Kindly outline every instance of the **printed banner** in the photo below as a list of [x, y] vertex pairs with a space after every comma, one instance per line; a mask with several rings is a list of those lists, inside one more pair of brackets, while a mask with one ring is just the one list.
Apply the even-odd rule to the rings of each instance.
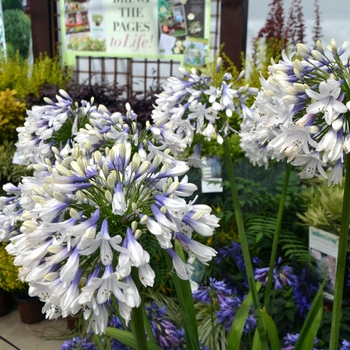
[[210, 30], [210, 0], [81, 0], [77, 1], [61, 0], [61, 12], [64, 13], [61, 24], [62, 30], [62, 53], [64, 62], [70, 65], [75, 65], [75, 55], [127, 57], [162, 58], [176, 59], [183, 62], [186, 56], [186, 62], [199, 66], [204, 64], [208, 49]]

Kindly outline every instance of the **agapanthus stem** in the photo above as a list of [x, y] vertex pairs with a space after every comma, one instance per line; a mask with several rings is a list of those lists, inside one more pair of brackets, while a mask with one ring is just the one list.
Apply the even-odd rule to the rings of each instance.
[[[200, 349], [198, 332], [196, 314], [192, 292], [189, 280], [184, 280], [179, 278], [176, 273], [172, 273], [172, 280], [174, 284], [176, 294], [179, 301], [180, 308], [181, 312], [181, 316], [185, 333], [187, 348], [193, 350], [198, 350]], [[174, 244], [176, 253], [178, 254], [183, 261], [185, 261], [185, 257], [182, 249], [179, 242], [175, 241]], [[168, 254], [163, 249], [162, 251], [168, 266], [169, 270], [174, 269], [173, 264]]]
[[231, 191], [237, 227], [240, 239], [246, 270], [249, 286], [252, 296], [253, 303], [258, 332], [261, 346], [261, 350], [267, 350], [266, 330], [263, 321], [259, 303], [258, 300], [258, 294], [256, 289], [253, 268], [246, 236], [243, 221], [236, 183], [233, 168], [232, 160], [230, 154], [230, 146], [227, 137], [224, 141], [224, 152], [225, 160], [227, 168]]
[[[144, 317], [142, 307], [143, 307], [143, 303], [138, 307], [132, 308], [132, 316], [133, 326], [134, 324], [133, 330], [137, 345], [137, 349], [140, 350], [146, 350], [148, 349], [144, 323]], [[139, 291], [139, 282], [137, 270], [134, 268], [132, 268], [132, 276], [134, 281]]]
[[347, 154], [345, 161], [346, 170], [345, 175], [345, 184], [343, 196], [342, 215], [339, 242], [337, 265], [335, 287], [333, 306], [330, 342], [330, 350], [338, 350], [339, 333], [340, 325], [343, 294], [346, 270], [346, 259], [348, 244], [349, 225], [350, 217], [350, 154]]
[[94, 336], [95, 342], [96, 342], [99, 349], [100, 350], [105, 350], [105, 348], [102, 342], [101, 338], [98, 334], [94, 334]]
[[269, 313], [270, 296], [272, 287], [273, 278], [273, 274], [276, 260], [277, 250], [282, 223], [282, 219], [284, 210], [284, 206], [288, 187], [291, 170], [291, 164], [287, 162], [286, 167], [284, 183], [279, 204], [279, 208], [278, 211], [276, 224], [271, 253], [267, 284], [266, 287], [264, 303], [265, 310]]

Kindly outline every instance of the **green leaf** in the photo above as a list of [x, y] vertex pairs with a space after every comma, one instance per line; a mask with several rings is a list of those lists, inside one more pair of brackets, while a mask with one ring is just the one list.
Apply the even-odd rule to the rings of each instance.
[[269, 314], [263, 309], [262, 311], [261, 309], [263, 319], [265, 324], [265, 327], [267, 331], [271, 347], [271, 350], [280, 350], [281, 348], [277, 328], [275, 323]]
[[252, 350], [261, 350], [261, 347], [259, 334], [257, 328], [254, 333], [253, 343], [252, 346]]
[[[196, 316], [192, 292], [189, 280], [183, 280], [178, 277], [176, 273], [172, 273], [172, 278], [177, 296], [179, 300], [184, 329], [185, 331], [186, 342], [189, 349], [194, 350], [200, 350], [198, 332]], [[175, 242], [175, 250], [178, 255], [184, 260], [185, 260], [182, 248], [178, 242]], [[173, 265], [171, 260], [169, 256], [166, 252], [163, 252], [169, 269], [173, 269]]]
[[[106, 334], [118, 340], [127, 346], [133, 349], [137, 350], [137, 346], [136, 341], [134, 336], [131, 332], [114, 328], [110, 327], [106, 327]], [[151, 350], [162, 350], [158, 346], [153, 343], [147, 342], [148, 349]]]
[[[231, 329], [228, 336], [228, 341], [227, 348], [231, 350], [238, 350], [240, 344], [243, 328], [245, 324], [252, 302], [252, 297], [250, 291], [246, 297], [236, 314], [231, 326]], [[260, 289], [263, 283], [258, 282], [257, 281], [256, 285], [257, 293]]]
[[295, 350], [312, 350], [314, 345], [314, 341], [322, 319], [323, 309], [323, 290], [326, 280], [325, 278], [319, 290], [314, 299], [311, 307], [305, 320], [297, 342], [295, 346]]
[[263, 237], [264, 236], [262, 232], [259, 232], [256, 236], [256, 243], [258, 243]]
[[106, 334], [118, 340], [127, 346], [132, 347], [130, 348], [135, 349], [137, 350], [137, 346], [136, 341], [133, 334], [131, 332], [114, 328], [110, 327], [107, 327], [106, 330]]

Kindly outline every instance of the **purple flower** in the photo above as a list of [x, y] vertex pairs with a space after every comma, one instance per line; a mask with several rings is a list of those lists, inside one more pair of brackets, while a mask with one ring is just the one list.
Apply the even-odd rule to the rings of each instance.
[[115, 315], [112, 315], [108, 321], [108, 327], [111, 327], [119, 329], [123, 329], [123, 325], [119, 317]]
[[[293, 350], [298, 340], [299, 336], [299, 334], [292, 334], [288, 333], [287, 335], [283, 337], [283, 348], [282, 346], [281, 350]], [[314, 344], [315, 345], [318, 343], [318, 339], [316, 338], [315, 337]], [[318, 350], [314, 348], [313, 350]]]
[[350, 342], [344, 339], [342, 342], [342, 346], [341, 346], [340, 350], [350, 350]]
[[209, 286], [201, 285], [197, 290], [193, 292], [193, 297], [195, 302], [199, 302], [204, 304], [208, 304], [211, 302], [211, 298], [216, 297], [219, 295], [228, 296], [232, 295], [232, 290], [228, 287], [224, 281], [217, 281], [213, 278], [209, 278], [210, 283]]
[[146, 306], [147, 315], [150, 320], [150, 322], [153, 334], [159, 347], [163, 349], [174, 349], [178, 348], [181, 344], [183, 339], [182, 332], [169, 320], [165, 317], [166, 311], [165, 306], [159, 307], [155, 301], [150, 305]]
[[[232, 258], [236, 261], [237, 267], [238, 268], [240, 272], [245, 273], [246, 269], [246, 268], [243, 255], [241, 246], [239, 243], [232, 241], [232, 245], [230, 246], [226, 246], [223, 248], [218, 250], [219, 253], [216, 259], [219, 263], [228, 258]], [[252, 257], [252, 261], [253, 265], [259, 265], [260, 263], [260, 259], [256, 257]]]
[[[297, 283], [297, 277], [292, 272], [291, 267], [287, 266], [279, 266], [281, 262], [281, 258], [279, 258], [277, 263], [274, 268], [273, 277], [274, 282], [276, 290], [282, 289], [286, 286], [295, 286]], [[268, 279], [269, 267], [264, 268], [259, 268], [255, 269], [255, 279], [266, 284]]]
[[317, 292], [319, 288], [319, 283], [315, 279], [315, 277], [311, 275], [310, 271], [304, 268], [301, 272], [297, 274], [297, 283], [293, 287], [293, 292], [296, 303], [299, 310], [300, 315], [305, 318], [312, 304], [313, 299]]
[[114, 350], [130, 350], [130, 347], [127, 346], [121, 342], [116, 339], [112, 339], [111, 342], [111, 349]]
[[76, 337], [71, 340], [68, 340], [64, 341], [63, 346], [62, 344], [61, 350], [96, 350], [96, 348], [93, 343], [92, 343], [87, 339], [89, 338], [82, 338]]
[[[233, 321], [237, 312], [241, 306], [244, 299], [234, 295], [229, 296], [223, 295], [218, 295], [220, 307], [219, 312], [218, 310], [216, 314], [219, 324], [225, 325], [226, 331], [229, 332]], [[256, 321], [252, 313], [252, 308], [246, 320], [246, 322], [243, 331], [245, 333], [253, 332], [256, 327]]]
[[[208, 304], [217, 301], [219, 302], [219, 309], [216, 313], [217, 318], [218, 322], [224, 326], [228, 332], [229, 331], [234, 318], [244, 299], [237, 296], [235, 292], [230, 288], [227, 285], [224, 281], [218, 281], [213, 278], [210, 278], [208, 286], [200, 286], [197, 290], [193, 292], [193, 297], [195, 302], [199, 303]], [[256, 322], [253, 316], [249, 315], [246, 321], [244, 332], [250, 332], [254, 330], [256, 326]]]

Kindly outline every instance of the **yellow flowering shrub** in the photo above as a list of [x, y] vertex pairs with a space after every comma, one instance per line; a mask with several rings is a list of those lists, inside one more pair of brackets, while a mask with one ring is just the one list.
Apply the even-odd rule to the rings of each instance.
[[29, 63], [28, 60], [23, 60], [18, 54], [8, 57], [10, 58], [0, 57], [0, 91], [8, 89], [17, 91], [17, 97], [25, 102], [28, 95], [32, 94], [39, 97], [39, 90], [46, 84], [51, 84], [64, 89], [66, 88], [66, 84], [70, 79], [72, 75], [70, 71], [62, 68], [58, 58], [51, 58], [43, 54], [36, 59], [33, 64]]
[[0, 243], [0, 289], [10, 292], [17, 292], [22, 291], [26, 289], [26, 285], [21, 282], [18, 278], [18, 267], [14, 266], [13, 261], [14, 258], [8, 254], [5, 248], [8, 243], [2, 242], [4, 243]]
[[16, 97], [17, 92], [14, 90], [7, 89], [4, 91], [0, 91], [0, 145], [5, 141], [10, 141], [16, 139], [16, 128], [24, 123], [26, 107], [24, 103], [20, 102]]
[[60, 63], [58, 58], [51, 58], [46, 55], [41, 54], [39, 57], [30, 68], [29, 73], [30, 71], [29, 87], [28, 92], [33, 94], [39, 97], [39, 90], [46, 84], [50, 84], [58, 87], [59, 88], [65, 89], [67, 82], [71, 79], [72, 75], [71, 71], [67, 69], [63, 69]]

